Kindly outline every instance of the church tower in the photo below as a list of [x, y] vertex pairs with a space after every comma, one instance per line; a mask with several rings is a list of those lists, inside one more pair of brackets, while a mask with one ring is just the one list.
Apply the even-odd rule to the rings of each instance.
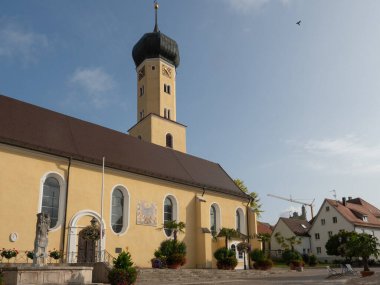
[[186, 152], [186, 126], [176, 121], [176, 69], [180, 62], [178, 45], [175, 41], [159, 31], [157, 23], [157, 15], [158, 5], [155, 1], [155, 25], [153, 33], [145, 33], [135, 45], [132, 52], [133, 59], [136, 65], [137, 81], [137, 123], [129, 130], [129, 134], [142, 140], [159, 145], [177, 150], [182, 152]]

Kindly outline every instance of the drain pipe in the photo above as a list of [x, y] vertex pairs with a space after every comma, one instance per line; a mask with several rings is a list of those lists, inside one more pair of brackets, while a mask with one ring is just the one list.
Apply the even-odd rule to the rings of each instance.
[[[69, 161], [67, 171], [66, 186], [66, 190], [65, 209], [65, 214], [63, 220], [63, 226], [62, 235], [61, 239], [62, 239], [61, 245], [62, 251], [64, 254], [65, 248], [65, 243], [66, 225], [67, 218], [68, 202], [68, 197], [69, 191], [68, 193], [69, 188], [70, 170], [71, 169], [72, 157], [69, 157], [68, 159]], [[62, 254], [62, 261], [63, 259], [64, 258]]]
[[[249, 204], [250, 206], [250, 204], [253, 199], [254, 198], [250, 198], [249, 201], [246, 206], [246, 216], [247, 226], [246, 224], [247, 228], [247, 241], [250, 245], [250, 236], [249, 219], [249, 211], [251, 210]], [[248, 255], [248, 267], [251, 268], [251, 262], [249, 254]], [[246, 269], [245, 267], [244, 269]]]

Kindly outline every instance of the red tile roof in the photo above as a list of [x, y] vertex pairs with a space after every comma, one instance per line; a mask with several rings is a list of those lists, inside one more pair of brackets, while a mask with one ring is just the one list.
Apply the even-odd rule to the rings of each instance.
[[270, 224], [266, 223], [263, 223], [258, 221], [257, 224], [257, 233], [262, 234], [272, 234], [273, 230], [273, 228]]
[[0, 95], [0, 143], [29, 149], [94, 164], [102, 165], [102, 156], [106, 157], [106, 166], [112, 168], [166, 180], [231, 195], [248, 201], [250, 197], [240, 190], [219, 164], [167, 148], [145, 142], [126, 134], [39, 107], [4, 96]]
[[279, 219], [282, 220], [289, 228], [295, 235], [300, 236], [308, 236], [308, 232], [311, 227], [311, 224], [306, 221], [301, 219], [291, 218], [283, 218], [283, 217]]
[[[367, 227], [380, 227], [380, 211], [379, 209], [360, 198], [351, 199], [346, 201], [346, 206], [344, 206], [342, 202], [330, 199], [325, 200], [332, 206], [336, 208], [339, 213], [343, 216], [350, 222], [355, 225]], [[367, 216], [367, 222], [362, 219], [363, 215]]]

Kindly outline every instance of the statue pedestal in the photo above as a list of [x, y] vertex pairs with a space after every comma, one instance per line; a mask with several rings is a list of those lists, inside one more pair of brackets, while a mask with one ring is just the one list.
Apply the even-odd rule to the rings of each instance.
[[4, 280], [4, 284], [9, 285], [23, 285], [46, 284], [92, 284], [92, 267], [76, 266], [66, 266], [59, 265], [61, 266], [18, 266], [3, 268]]

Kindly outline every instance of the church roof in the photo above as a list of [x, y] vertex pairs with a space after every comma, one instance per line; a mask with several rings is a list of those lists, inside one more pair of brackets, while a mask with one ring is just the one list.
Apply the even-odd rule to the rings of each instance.
[[102, 156], [106, 157], [106, 167], [112, 168], [192, 186], [226, 194], [249, 200], [248, 195], [241, 191], [220, 165], [194, 156], [142, 141], [129, 135], [91, 123], [33, 105], [0, 95], [0, 143], [16, 146], [81, 161], [98, 165], [102, 165]]

